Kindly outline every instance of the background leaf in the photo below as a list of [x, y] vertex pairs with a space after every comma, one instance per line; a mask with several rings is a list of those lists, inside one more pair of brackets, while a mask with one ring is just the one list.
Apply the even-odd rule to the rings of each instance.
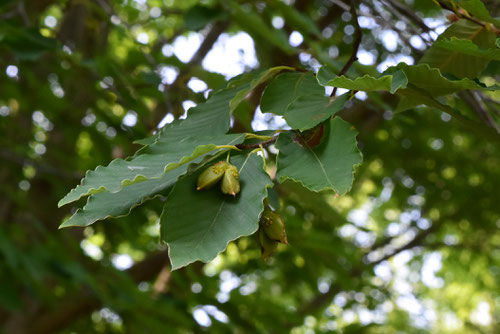
[[[441, 48], [438, 43], [429, 48], [419, 62], [421, 64], [427, 64], [431, 67], [440, 69], [442, 73], [448, 73], [452, 74], [458, 78], [476, 78], [485, 68], [490, 60], [449, 49]], [[459, 20], [446, 29], [438, 38], [437, 42], [454, 37], [469, 40], [480, 47], [486, 49], [494, 47], [496, 35], [484, 27], [465, 20]]]
[[244, 235], [250, 235], [257, 230], [259, 217], [264, 208], [263, 201], [267, 194], [267, 188], [272, 186], [272, 182], [263, 169], [262, 158], [254, 154], [248, 157], [244, 155], [233, 156], [230, 161], [240, 169], [240, 176], [241, 192], [235, 197], [223, 195], [217, 184], [214, 188], [202, 191], [196, 191], [196, 184], [198, 176], [203, 167], [196, 173], [181, 178], [169, 195], [161, 217], [161, 238], [169, 245], [169, 254], [173, 269], [177, 269], [198, 260], [207, 262], [216, 257], [218, 253], [225, 249], [229, 241], [234, 240]]
[[350, 94], [349, 92], [333, 98], [332, 97], [308, 95], [301, 95], [290, 104], [285, 113], [285, 119], [290, 127], [303, 131], [312, 128], [335, 114], [341, 110], [348, 99]]
[[389, 91], [394, 94], [399, 88], [406, 88], [408, 81], [403, 71], [395, 71], [389, 75], [384, 75], [378, 78], [375, 78], [369, 75], [364, 75], [363, 77], [359, 77], [353, 80], [343, 76], [337, 77], [339, 76], [330, 77], [334, 74], [324, 65], [318, 72], [318, 82], [325, 86], [330, 86], [352, 90], [356, 90], [368, 92], [382, 90]]
[[271, 80], [278, 74], [283, 71], [288, 70], [294, 70], [293, 68], [285, 66], [277, 66], [279, 67], [274, 67], [260, 73], [261, 74], [255, 75], [255, 80], [252, 80], [248, 88], [240, 90], [230, 102], [230, 110], [232, 113], [254, 88]]
[[191, 30], [198, 30], [204, 27], [208, 24], [214, 21], [223, 19], [227, 17], [227, 14], [219, 8], [213, 8], [200, 5], [195, 5], [185, 12], [184, 17], [184, 22], [186, 29]]
[[278, 115], [284, 115], [290, 103], [292, 103], [298, 96], [320, 96], [324, 97], [325, 93], [324, 89], [318, 85], [314, 76], [311, 72], [287, 72], [279, 75], [268, 85], [262, 97], [261, 104], [261, 110], [265, 113], [272, 113]]
[[482, 48], [472, 42], [471, 40], [452, 37], [450, 40], [445, 38], [435, 42], [434, 45], [441, 48], [451, 51], [458, 52], [476, 57], [482, 58], [490, 60], [500, 60], [500, 49], [496, 48]]

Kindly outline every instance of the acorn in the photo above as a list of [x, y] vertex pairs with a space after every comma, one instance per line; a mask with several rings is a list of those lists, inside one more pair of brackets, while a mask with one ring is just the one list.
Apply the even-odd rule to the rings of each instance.
[[229, 166], [233, 166], [228, 163], [229, 162], [223, 161], [219, 161], [219, 162], [209, 167], [202, 172], [198, 178], [197, 183], [197, 190], [207, 189], [219, 182], [224, 175]]
[[283, 243], [284, 244], [288, 244], [284, 221], [281, 216], [277, 213], [273, 211], [268, 208], [266, 208], [261, 216], [260, 223], [262, 227], [268, 238], [274, 241]]
[[278, 245], [278, 242], [270, 239], [265, 232], [263, 228], [259, 228], [258, 233], [259, 242], [261, 247], [262, 256], [264, 260], [265, 262], [269, 256], [275, 251]]
[[221, 189], [224, 194], [227, 194], [235, 196], [236, 194], [240, 192], [239, 173], [238, 169], [235, 165], [228, 164], [223, 176], [221, 185]]

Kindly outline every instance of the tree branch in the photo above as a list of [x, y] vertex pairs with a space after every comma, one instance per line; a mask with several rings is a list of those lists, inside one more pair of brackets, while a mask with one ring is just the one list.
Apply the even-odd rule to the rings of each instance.
[[[190, 77], [189, 74], [191, 68], [200, 64], [211, 49], [213, 45], [221, 34], [229, 27], [229, 21], [219, 21], [214, 23], [210, 30], [205, 37], [202, 43], [196, 52], [184, 68], [181, 69], [174, 82], [163, 89], [163, 91], [167, 107], [169, 104], [169, 94], [174, 88], [183, 86]], [[162, 118], [168, 113], [173, 111], [171, 107], [166, 113], [158, 113], [153, 119], [153, 127], [156, 129]]]
[[[362, 34], [361, 29], [359, 25], [357, 13], [356, 8], [357, 4], [357, 0], [351, 0], [350, 12], [352, 16], [353, 23], [355, 27], [355, 36], [353, 44], [353, 49], [350, 57], [344, 66], [339, 73], [338, 76], [344, 75], [355, 61], [358, 60], [357, 55], [362, 38]], [[332, 97], [335, 96], [337, 89], [335, 86], [330, 96]]]
[[480, 102], [479, 99], [475, 93], [471, 91], [464, 91], [457, 93], [481, 119], [485, 124], [494, 129], [495, 129], [497, 133], [500, 133], [500, 128], [493, 118]]
[[448, 10], [452, 12], [460, 18], [463, 18], [479, 25], [486, 28], [488, 26], [490, 27], [492, 31], [496, 33], [497, 35], [500, 34], [500, 29], [497, 28], [491, 24], [481, 21], [471, 16], [467, 13], [462, 13], [456, 10], [440, 0], [437, 0], [437, 1], [441, 7], [442, 8]]
[[438, 224], [434, 224], [428, 229], [421, 232], [414, 237], [411, 241], [404, 245], [398, 248], [397, 248], [392, 252], [375, 261], [367, 263], [369, 264], [367, 265], [374, 266], [384, 261], [389, 259], [398, 254], [404, 251], [415, 247], [420, 246], [427, 236], [436, 231], [438, 227]]
[[424, 23], [424, 22], [420, 17], [416, 15], [414, 11], [409, 8], [402, 3], [398, 1], [389, 0], [385, 0], [389, 5], [402, 15], [408, 18], [413, 22], [425, 32], [428, 32], [432, 30]]

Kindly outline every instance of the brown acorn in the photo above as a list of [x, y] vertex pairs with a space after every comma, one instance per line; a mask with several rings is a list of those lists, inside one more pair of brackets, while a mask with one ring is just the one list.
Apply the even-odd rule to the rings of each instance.
[[266, 208], [261, 216], [260, 223], [263, 229], [266, 234], [270, 239], [284, 244], [288, 244], [284, 221], [281, 216], [277, 213], [267, 208]]
[[197, 190], [200, 190], [210, 188], [221, 180], [230, 164], [225, 161], [219, 161], [219, 162], [207, 168], [202, 172], [198, 178], [197, 183]]
[[278, 242], [270, 239], [264, 231], [265, 230], [261, 227], [258, 231], [259, 242], [261, 247], [262, 256], [264, 260], [265, 262], [269, 256], [275, 251], [278, 245]]
[[221, 188], [222, 192], [225, 194], [233, 195], [234, 196], [238, 193], [240, 192], [239, 173], [238, 169], [235, 165], [228, 164], [228, 166], [224, 173], [224, 175], [222, 179]]

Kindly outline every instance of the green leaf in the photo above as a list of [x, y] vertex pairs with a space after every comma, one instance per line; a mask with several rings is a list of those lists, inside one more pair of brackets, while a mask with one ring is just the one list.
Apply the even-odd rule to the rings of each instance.
[[20, 28], [7, 23], [3, 19], [0, 23], [0, 36], [1, 46], [7, 46], [9, 50], [20, 60], [28, 60], [33, 61], [37, 60], [42, 56], [44, 52], [55, 51], [58, 46], [58, 42], [56, 39], [43, 36], [37, 28]]
[[327, 83], [333, 78], [337, 76], [337, 74], [332, 71], [328, 66], [322, 66], [319, 70], [316, 76], [316, 78], [319, 84], [323, 86], [328, 86], [328, 84]]
[[474, 55], [466, 54], [458, 50], [450, 49], [441, 47], [440, 42], [446, 39], [456, 38], [469, 40], [479, 47], [486, 49], [494, 47], [496, 35], [484, 27], [465, 20], [459, 20], [453, 24], [442, 33], [434, 44], [426, 52], [419, 63], [422, 64], [428, 64], [430, 67], [440, 69], [442, 73], [449, 73], [459, 78], [468, 78], [472, 79], [478, 77], [488, 64], [490, 60]]
[[204, 28], [205, 26], [213, 21], [224, 19], [227, 16], [225, 12], [217, 8], [212, 8], [200, 5], [195, 5], [185, 12], [184, 17], [184, 24], [187, 30], [198, 30]]
[[264, 92], [261, 102], [261, 110], [265, 113], [272, 113], [278, 115], [284, 115], [286, 110], [289, 105], [297, 96], [301, 95], [324, 96], [325, 92], [324, 88], [318, 85], [314, 75], [310, 72], [288, 72], [279, 75], [271, 82]]
[[75, 201], [84, 196], [104, 192], [116, 192], [126, 186], [153, 178], [160, 178], [164, 174], [205, 154], [211, 152], [222, 149], [217, 146], [224, 145], [233, 145], [241, 143], [246, 138], [244, 134], [221, 135], [210, 137], [186, 138], [180, 134], [176, 136], [169, 135], [161, 137], [153, 144], [147, 147], [141, 152], [145, 153], [128, 160], [118, 159], [112, 161], [107, 167], [99, 166], [93, 171], [88, 171], [80, 185], [73, 189], [63, 198], [59, 201], [58, 205], [62, 206], [71, 202]]
[[284, 117], [290, 127], [303, 131], [312, 128], [335, 114], [342, 109], [345, 103], [349, 98], [350, 93], [346, 93], [334, 98], [330, 97], [309, 95], [300, 96], [290, 104], [285, 113]]
[[419, 98], [414, 98], [412, 93], [410, 91], [416, 88], [421, 90], [432, 97], [437, 97], [468, 89], [484, 90], [495, 89], [497, 86], [486, 87], [479, 84], [475, 81], [465, 78], [458, 80], [449, 80], [442, 75], [438, 69], [430, 68], [428, 64], [414, 65], [409, 65], [402, 63], [394, 67], [387, 70], [389, 71], [397, 68], [403, 70], [408, 79], [409, 83], [408, 88], [398, 91], [397, 94], [405, 97], [400, 100], [395, 112], [400, 112], [414, 107], [419, 105], [424, 104]]
[[491, 142], [500, 143], [500, 136], [495, 129], [484, 124], [467, 118], [461, 115], [460, 111], [447, 105], [441, 103], [433, 98], [426, 92], [414, 86], [412, 89], [401, 90], [400, 94], [406, 98], [404, 99], [414, 100], [418, 100], [419, 104], [423, 104], [445, 112], [450, 115], [465, 127], [478, 136], [488, 138]]
[[[204, 103], [190, 109], [188, 117], [184, 120], [179, 120], [167, 125], [156, 135], [146, 139], [140, 143], [152, 145], [143, 148], [139, 151], [140, 155], [135, 156], [131, 160], [115, 159], [107, 167], [99, 166], [93, 171], [88, 171], [85, 177], [78, 186], [70, 191], [57, 205], [61, 206], [74, 201], [84, 196], [106, 191], [115, 192], [124, 186], [143, 181], [152, 177], [158, 178], [164, 173], [199, 156], [217, 149], [216, 145], [234, 145], [240, 143], [245, 138], [240, 135], [232, 135], [228, 137], [222, 134], [227, 132], [230, 126], [229, 102], [240, 90], [245, 88], [244, 84], [250, 81], [249, 76], [243, 75], [230, 80], [229, 87], [214, 94]], [[211, 137], [200, 138], [200, 133], [212, 133]]]
[[479, 84], [476, 81], [465, 78], [458, 80], [450, 80], [444, 77], [438, 69], [434, 68], [430, 68], [428, 64], [412, 65], [408, 65], [404, 63], [400, 63], [395, 68], [400, 69], [405, 73], [409, 83], [422, 89], [434, 97], [450, 94], [461, 90], [472, 89], [487, 89], [489, 88]]
[[232, 13], [232, 17], [237, 24], [253, 37], [258, 39], [262, 39], [264, 43], [268, 43], [280, 49], [288, 55], [294, 54], [296, 52], [294, 48], [289, 45], [287, 35], [282, 33], [281, 31], [270, 28], [266, 22], [262, 18], [260, 14], [255, 12], [250, 6], [241, 6], [232, 0], [229, 4], [231, 8], [229, 9]]
[[292, 6], [280, 1], [273, 1], [268, 3], [272, 7], [278, 9], [283, 16], [288, 25], [290, 25], [304, 34], [307, 39], [307, 34], [321, 38], [321, 33], [315, 21], [308, 15], [302, 13], [296, 9]]
[[103, 192], [91, 195], [88, 199], [86, 204], [83, 208], [79, 208], [71, 217], [60, 225], [60, 228], [75, 226], [85, 227], [90, 225], [97, 221], [112, 217], [119, 217], [128, 215], [133, 208], [154, 197], [155, 194], [171, 186], [176, 182], [178, 177], [186, 172], [187, 164], [179, 168], [174, 170], [169, 173], [165, 174], [159, 179], [151, 179], [125, 187], [114, 193], [108, 192]]
[[290, 133], [281, 133], [275, 145], [279, 151], [277, 159], [277, 176], [281, 182], [291, 179], [300, 183], [309, 189], [316, 192], [331, 189], [340, 194], [347, 192], [351, 187], [353, 180], [354, 167], [362, 162], [362, 157], [357, 147], [356, 137], [357, 133], [350, 124], [336, 117], [326, 125], [324, 141], [316, 147], [302, 146], [299, 142], [304, 142], [295, 137], [301, 135]]
[[323, 66], [318, 73], [318, 81], [323, 85], [330, 86], [352, 90], [358, 90], [367, 92], [380, 90], [389, 91], [394, 94], [398, 89], [406, 87], [408, 81], [405, 75], [402, 71], [396, 71], [390, 75], [385, 75], [377, 78], [367, 75], [352, 80], [344, 76], [337, 77], [336, 75], [332, 80], [330, 76], [332, 73], [327, 67]]
[[182, 137], [197, 136], [201, 133], [206, 132], [214, 134], [224, 134], [230, 129], [230, 114], [229, 103], [239, 91], [247, 89], [251, 82], [256, 76], [252, 73], [237, 76], [229, 81], [226, 88], [218, 91], [211, 95], [206, 102], [189, 109], [188, 116], [185, 120], [176, 120], [160, 129], [156, 134], [150, 137], [135, 141], [134, 143], [145, 145], [153, 144], [158, 138], [167, 136], [175, 141]]
[[205, 262], [212, 260], [219, 253], [224, 250], [229, 242], [243, 236], [252, 234], [257, 230], [259, 217], [264, 208], [263, 201], [267, 196], [267, 188], [272, 186], [272, 182], [263, 168], [262, 158], [254, 154], [250, 156], [234, 156], [230, 161], [240, 169], [240, 176], [241, 192], [235, 197], [223, 195], [218, 187], [202, 191], [196, 191], [196, 183], [202, 167], [197, 172], [180, 179], [170, 193], [161, 216], [161, 237], [168, 245], [172, 269], [177, 269], [199, 260]]
[[496, 48], [484, 48], [480, 47], [472, 42], [471, 40], [452, 37], [450, 40], [445, 38], [435, 42], [436, 46], [444, 49], [469, 55], [490, 60], [500, 60], [500, 49]]
[[248, 95], [251, 91], [259, 85], [267, 82], [274, 78], [278, 74], [283, 71], [289, 70], [291, 71], [295, 69], [290, 67], [284, 66], [277, 66], [279, 67], [274, 67], [262, 72], [253, 80], [251, 82], [248, 88], [243, 89], [238, 92], [230, 102], [230, 108], [231, 114]]

